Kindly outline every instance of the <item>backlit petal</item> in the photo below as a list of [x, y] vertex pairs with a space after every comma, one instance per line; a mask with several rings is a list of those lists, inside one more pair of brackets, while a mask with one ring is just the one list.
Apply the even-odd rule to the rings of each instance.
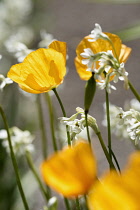
[[92, 74], [90, 71], [86, 71], [87, 67], [83, 64], [82, 64], [81, 60], [77, 57], [75, 59], [75, 64], [77, 72], [82, 80], [89, 80], [91, 78]]
[[66, 62], [66, 57], [67, 53], [66, 48], [66, 43], [65, 42], [61, 42], [56, 40], [57, 41], [53, 41], [48, 47], [53, 49], [63, 54], [65, 62]]
[[84, 141], [80, 141], [80, 142], [75, 145], [76, 146], [66, 148], [63, 150], [54, 154], [54, 155], [47, 160], [42, 163], [41, 168], [42, 174], [46, 183], [57, 191], [67, 197], [71, 197], [76, 196], [83, 194], [85, 194], [89, 189], [94, 181], [96, 177], [96, 165], [95, 160], [90, 147], [89, 144]]
[[[19, 84], [20, 87], [24, 90], [31, 93], [38, 93], [47, 92], [53, 88], [54, 88], [61, 84], [66, 73], [65, 61], [64, 56], [64, 49], [66, 46], [62, 41], [59, 48], [63, 48], [63, 52], [62, 53], [52, 48], [47, 49], [41, 48], [31, 53], [25, 58], [23, 62], [19, 64], [13, 65], [8, 73], [8, 77]], [[59, 41], [56, 42], [59, 43]], [[59, 46], [59, 44], [56, 45]]]
[[121, 51], [119, 57], [119, 59], [120, 63], [124, 62], [125, 63], [130, 55], [132, 50], [132, 49], [123, 44], [121, 46]]
[[105, 210], [111, 209], [116, 210], [138, 210], [139, 208], [140, 194], [139, 188], [140, 190], [140, 184], [139, 180], [140, 174], [140, 152], [135, 152], [131, 157], [131, 158], [127, 167], [120, 175], [116, 172], [112, 171], [113, 172], [109, 173], [102, 178], [100, 182], [99, 181], [94, 185], [93, 186], [89, 193], [88, 201], [89, 209], [92, 210], [100, 210], [98, 209]]

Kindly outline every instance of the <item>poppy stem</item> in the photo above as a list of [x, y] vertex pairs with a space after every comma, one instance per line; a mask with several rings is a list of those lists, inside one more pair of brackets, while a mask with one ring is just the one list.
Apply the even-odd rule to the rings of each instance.
[[108, 40], [110, 43], [114, 52], [116, 58], [119, 63], [121, 63], [119, 61], [119, 57], [118, 56], [115, 48], [113, 43], [111, 39], [108, 39]]
[[[109, 155], [112, 162], [112, 151], [111, 153], [112, 149], [111, 150], [112, 147], [111, 136], [111, 132], [110, 119], [109, 104], [109, 95], [106, 89], [106, 109], [107, 121], [108, 135], [108, 141]], [[111, 166], [110, 167], [111, 169]]]
[[[64, 107], [60, 98], [56, 90], [56, 88], [52, 89], [54, 92], [58, 101], [62, 111], [64, 117], [66, 117], [66, 113]], [[68, 126], [66, 124], [67, 136], [68, 144], [70, 147], [71, 143], [70, 134], [68, 130]]]
[[64, 197], [64, 199], [65, 205], [67, 210], [71, 210], [68, 199]]
[[29, 166], [32, 172], [33, 173], [36, 180], [37, 181], [41, 191], [46, 201], [47, 201], [49, 200], [49, 196], [44, 187], [42, 183], [36, 170], [33, 163], [30, 153], [26, 151], [26, 158]]
[[39, 120], [41, 132], [42, 138], [41, 137], [42, 141], [42, 150], [43, 158], [46, 159], [47, 155], [47, 139], [44, 123], [43, 114], [41, 102], [41, 97], [40, 93], [37, 97], [37, 102], [38, 110]]
[[140, 96], [134, 87], [131, 83], [132, 82], [128, 81], [129, 86], [132, 92], [139, 102], [140, 102]]
[[77, 209], [76, 207], [77, 210], [81, 210], [80, 203], [78, 198], [76, 198], [76, 205]]
[[25, 210], [29, 210], [28, 203], [27, 203], [25, 195], [21, 184], [20, 177], [18, 169], [18, 167], [17, 163], [13, 149], [12, 142], [11, 143], [11, 138], [9, 130], [9, 128], [5, 114], [1, 106], [0, 107], [0, 111], [5, 127], [5, 128], [7, 132], [9, 146], [10, 150], [11, 158], [13, 166], [15, 173], [17, 183], [18, 187], [22, 200]]
[[53, 108], [51, 98], [48, 92], [47, 94], [46, 92], [45, 97], [46, 95], [46, 99], [48, 106], [49, 112], [50, 122], [51, 132], [53, 145], [54, 151], [57, 151], [58, 150], [55, 136], [54, 123], [54, 119]]
[[89, 143], [90, 144], [91, 144], [90, 133], [89, 132], [88, 119], [87, 120], [88, 116], [88, 111], [85, 111], [85, 117], [86, 125], [87, 135]]
[[112, 159], [111, 159], [107, 149], [102, 138], [100, 131], [97, 133], [95, 134], [97, 135], [103, 150], [107, 160], [109, 164], [111, 169], [115, 169], [115, 167], [112, 161]]

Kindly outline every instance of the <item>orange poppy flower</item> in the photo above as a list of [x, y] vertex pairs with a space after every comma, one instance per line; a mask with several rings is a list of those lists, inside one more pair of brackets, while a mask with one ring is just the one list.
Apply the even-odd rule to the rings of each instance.
[[96, 178], [96, 164], [94, 156], [88, 143], [84, 141], [79, 141], [79, 142], [74, 145], [75, 146], [65, 148], [61, 151], [57, 152], [51, 157], [47, 160], [43, 162], [41, 166], [41, 170], [44, 180], [46, 184], [53, 188], [58, 192], [62, 194], [66, 197], [76, 197], [79, 195], [86, 194], [89, 189], [93, 183]]
[[[105, 33], [109, 38], [112, 42], [114, 46], [115, 50], [115, 53], [111, 44], [108, 40], [98, 39], [97, 40], [93, 42], [89, 42], [90, 37], [88, 36], [84, 37], [84, 38], [79, 44], [76, 49], [76, 52], [77, 56], [75, 59], [75, 64], [77, 72], [82, 80], [89, 80], [92, 75], [92, 73], [88, 71], [86, 71], [87, 67], [86, 65], [82, 64], [82, 61], [83, 59], [80, 54], [84, 52], [84, 49], [89, 48], [91, 49], [94, 54], [96, 54], [103, 51], [106, 52], [111, 49], [115, 57], [119, 58], [119, 62], [121, 63], [124, 62], [124, 64], [127, 60], [131, 52], [131, 48], [128, 47], [123, 44], [122, 44], [121, 40], [117, 35], [109, 33]], [[96, 67], [98, 67], [98, 62], [96, 62]]]
[[139, 180], [140, 174], [140, 152], [137, 152], [132, 155], [131, 160], [127, 167], [122, 173], [120, 176], [117, 172], [113, 171], [104, 176], [101, 180], [101, 182], [98, 181], [93, 187], [91, 191], [90, 189], [88, 200], [89, 209], [92, 210], [100, 210], [98, 209], [105, 210], [111, 209], [116, 210], [138, 210], [140, 206], [140, 184]]
[[47, 92], [61, 84], [66, 73], [66, 42], [54, 41], [49, 45], [49, 49], [47, 49], [41, 48], [37, 50], [32, 52], [25, 58], [23, 62], [19, 64], [13, 65], [8, 73], [8, 77], [17, 83], [18, 83], [21, 88], [25, 91], [31, 93], [40, 93]]

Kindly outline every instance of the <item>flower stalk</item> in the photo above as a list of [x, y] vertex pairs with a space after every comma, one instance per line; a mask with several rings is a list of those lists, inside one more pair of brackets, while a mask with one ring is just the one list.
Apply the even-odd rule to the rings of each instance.
[[43, 158], [46, 159], [47, 155], [47, 138], [44, 124], [43, 113], [41, 103], [41, 96], [39, 93], [37, 97], [37, 102], [38, 110], [39, 120], [41, 132], [42, 138], [41, 137], [42, 143], [42, 150]]
[[[62, 102], [56, 90], [56, 88], [53, 89], [53, 90], [55, 94], [60, 106], [64, 117], [66, 117], [66, 113]], [[68, 126], [66, 124], [67, 136], [68, 145], [72, 145], [71, 144], [70, 134], [68, 130]]]
[[130, 88], [132, 92], [139, 102], [140, 102], [140, 96], [137, 91], [134, 87], [130, 81], [128, 81], [129, 85]]
[[88, 120], [88, 111], [85, 111], [85, 117], [86, 127], [88, 140], [89, 144], [91, 144], [91, 140], [89, 131]]
[[[111, 132], [110, 119], [109, 104], [109, 95], [107, 91], [106, 92], [106, 108], [107, 122], [108, 136], [108, 142], [109, 154], [111, 161], [112, 159], [112, 152], [110, 151], [112, 151], [111, 147], [112, 148], [111, 136]], [[110, 167], [111, 169], [111, 164]]]
[[46, 96], [46, 100], [48, 105], [49, 112], [50, 122], [51, 131], [53, 144], [54, 151], [57, 151], [57, 145], [55, 136], [54, 123], [54, 117], [52, 104], [50, 95], [48, 94], [50, 93], [46, 93], [45, 96]]
[[20, 175], [19, 174], [17, 162], [15, 156], [13, 149], [10, 135], [9, 128], [5, 114], [1, 106], [0, 107], [0, 113], [2, 117], [5, 127], [5, 128], [7, 132], [9, 146], [10, 150], [11, 158], [13, 166], [15, 173], [17, 183], [18, 187], [22, 200], [25, 210], [29, 210], [29, 207], [24, 193], [20, 179]]
[[96, 133], [96, 135], [97, 135], [103, 150], [109, 164], [111, 169], [115, 169], [115, 167], [112, 161], [112, 159], [111, 159], [107, 149], [106, 148], [106, 147], [103, 140], [100, 132]]
[[31, 156], [29, 152], [26, 152], [26, 156], [27, 162], [35, 178], [37, 182], [44, 197], [47, 202], [48, 202], [49, 198], [49, 196], [44, 187], [42, 183], [36, 170], [33, 163]]

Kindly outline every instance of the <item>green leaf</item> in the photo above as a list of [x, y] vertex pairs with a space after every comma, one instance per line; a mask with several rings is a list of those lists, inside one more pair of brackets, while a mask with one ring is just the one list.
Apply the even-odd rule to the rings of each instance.
[[134, 40], [140, 38], [140, 24], [135, 25], [137, 24], [133, 25], [129, 27], [113, 33], [117, 34], [123, 41], [129, 41]]
[[84, 104], [85, 111], [88, 111], [90, 107], [96, 91], [96, 82], [94, 78], [94, 75], [92, 75], [92, 77], [87, 81], [85, 89], [85, 93]]
[[84, 0], [86, 1], [96, 3], [105, 3], [118, 4], [135, 4], [140, 3], [140, 0]]

